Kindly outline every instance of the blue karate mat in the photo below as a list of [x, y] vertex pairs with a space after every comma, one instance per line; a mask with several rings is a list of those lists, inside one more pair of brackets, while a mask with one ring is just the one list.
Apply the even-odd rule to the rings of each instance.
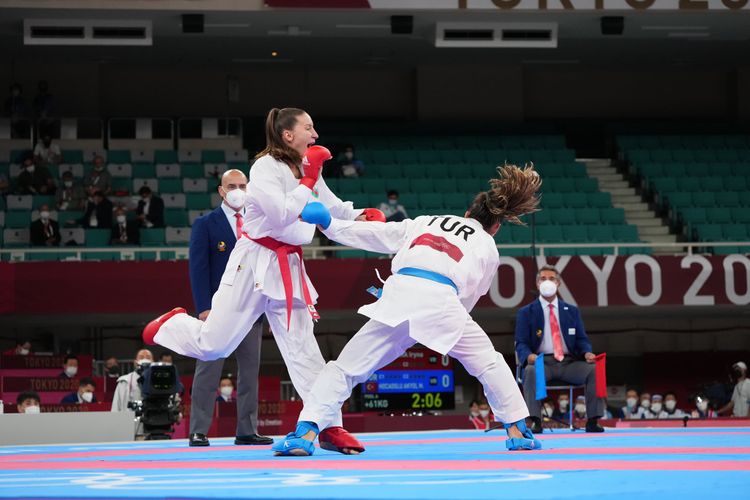
[[603, 435], [559, 430], [541, 435], [545, 450], [533, 452], [507, 452], [504, 448], [504, 435], [497, 431], [443, 431], [366, 434], [357, 435], [368, 450], [360, 456], [347, 456], [318, 449], [313, 457], [272, 457], [270, 447], [233, 446], [231, 438], [212, 439], [210, 448], [189, 448], [185, 440], [109, 444], [0, 447], [0, 498], [284, 498], [307, 499], [332, 498], [374, 499], [581, 498], [733, 498], [750, 496], [750, 428], [682, 428], [678, 429], [608, 429]]

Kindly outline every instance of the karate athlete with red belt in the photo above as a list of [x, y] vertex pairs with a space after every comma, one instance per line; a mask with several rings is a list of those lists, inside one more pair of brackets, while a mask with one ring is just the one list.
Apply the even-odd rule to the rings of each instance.
[[346, 345], [337, 360], [328, 363], [306, 396], [296, 431], [272, 446], [276, 455], [312, 455], [318, 430], [336, 422], [342, 405], [356, 384], [366, 381], [376, 370], [394, 361], [408, 348], [417, 342], [444, 355], [449, 355], [462, 363], [470, 374], [480, 381], [496, 419], [503, 423], [508, 435], [505, 447], [510, 450], [529, 450], [541, 448], [541, 444], [526, 427], [524, 419], [530, 415], [511, 371], [501, 354], [496, 352], [488, 336], [469, 314], [481, 296], [487, 293], [498, 267], [499, 257], [493, 237], [504, 221], [520, 224], [519, 216], [537, 210], [540, 178], [533, 168], [499, 167], [500, 178], [492, 179], [490, 191], [479, 193], [464, 216], [421, 216], [411, 220], [374, 224], [332, 219], [328, 209], [320, 204], [310, 204], [302, 213], [302, 220], [317, 224], [329, 238], [345, 245], [380, 253], [395, 254], [392, 264], [392, 274], [386, 281], [380, 297], [375, 303], [360, 307], [359, 312], [370, 319]]
[[[332, 157], [327, 148], [313, 145], [318, 137], [311, 118], [305, 111], [295, 108], [273, 109], [269, 112], [266, 122], [267, 147], [258, 155], [250, 171], [246, 203], [247, 211], [242, 229], [244, 236], [238, 240], [230, 256], [218, 289], [212, 299], [211, 312], [206, 321], [201, 321], [187, 314], [184, 308], [177, 308], [150, 322], [142, 332], [146, 344], [158, 344], [177, 353], [206, 361], [226, 357], [234, 351], [260, 315], [265, 313], [295, 388], [304, 401], [325, 363], [313, 333], [313, 321], [320, 318], [314, 306], [317, 294], [305, 271], [300, 245], [311, 243], [316, 227], [299, 220], [300, 214], [308, 202], [317, 201], [338, 218], [385, 221], [381, 211], [374, 209], [354, 209], [352, 202], [343, 202], [333, 194], [320, 175], [323, 163]], [[322, 447], [344, 453], [361, 452], [365, 448], [342, 427], [340, 410], [319, 435]]]

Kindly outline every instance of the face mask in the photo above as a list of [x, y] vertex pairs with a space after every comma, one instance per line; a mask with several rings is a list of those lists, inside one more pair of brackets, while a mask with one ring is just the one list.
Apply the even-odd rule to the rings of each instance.
[[231, 386], [222, 386], [220, 389], [221, 395], [227, 398], [231, 396], [233, 392], [233, 387]]
[[553, 412], [553, 410], [551, 407], [547, 406], [545, 406], [543, 412], [545, 416], [552, 416]]
[[141, 360], [137, 360], [136, 364], [140, 367], [145, 367], [149, 366], [152, 362], [152, 360], [148, 359], [139, 359]]
[[676, 401], [674, 400], [669, 400], [665, 402], [665, 406], [667, 410], [671, 411], [675, 409], [676, 405]]
[[30, 165], [26, 167], [26, 168], [29, 173], [33, 173], [35, 169], [35, 167], [34, 165]]
[[552, 297], [556, 294], [557, 290], [557, 285], [553, 281], [547, 280], [543, 280], [539, 285], [539, 290], [542, 296], [547, 298]]
[[652, 403], [651, 406], [652, 413], [660, 413], [660, 412], [662, 408], [662, 403], [654, 402], [656, 403]]
[[23, 348], [19, 350], [18, 354], [21, 355], [25, 356], [29, 354], [29, 350], [24, 348]]
[[697, 407], [699, 411], [704, 412], [706, 411], [708, 407], [708, 403], [706, 401], [702, 401], [697, 403]]
[[91, 392], [86, 392], [80, 395], [83, 401], [87, 403], [91, 403], [93, 399], [93, 395], [95, 395]]
[[117, 215], [116, 219], [119, 224], [124, 224], [126, 221], [126, 216], [124, 215]]
[[490, 413], [489, 410], [480, 410], [480, 412], [479, 412], [481, 417], [484, 418], [488, 417], [489, 413]]
[[629, 408], [635, 408], [638, 402], [637, 398], [627, 398], [627, 407]]
[[581, 414], [585, 413], [586, 409], [586, 406], [583, 404], [576, 404], [575, 407], [575, 411]]
[[397, 205], [398, 201], [398, 199], [389, 199], [388, 201], [389, 205]]
[[561, 409], [564, 410], [568, 407], [568, 400], [560, 400], [558, 404]]
[[648, 409], [650, 406], [650, 400], [642, 400], [641, 402], [641, 406], [646, 409]]
[[50, 212], [48, 211], [41, 211], [40, 214], [40, 218], [44, 220], [48, 220], [50, 216]]
[[66, 188], [71, 188], [73, 185], [73, 181], [64, 181], [64, 184]]
[[39, 414], [40, 412], [40, 407], [36, 405], [32, 405], [34, 406], [29, 406], [25, 408], [24, 412], [26, 413], [24, 414]]
[[75, 366], [67, 366], [65, 369], [65, 373], [68, 377], [72, 377], [76, 375], [77, 373], [78, 368]]
[[479, 415], [479, 411], [471, 411], [470, 413], [472, 417], [478, 417]]
[[226, 203], [233, 208], [238, 209], [244, 207], [246, 198], [246, 192], [238, 188], [230, 191], [225, 191], [226, 195], [225, 196]]

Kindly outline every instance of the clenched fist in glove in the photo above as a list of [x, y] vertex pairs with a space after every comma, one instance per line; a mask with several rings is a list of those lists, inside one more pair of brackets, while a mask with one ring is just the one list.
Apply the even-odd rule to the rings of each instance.
[[303, 158], [302, 164], [303, 176], [300, 182], [312, 190], [320, 175], [324, 162], [332, 158], [330, 151], [326, 148], [315, 144], [307, 149]]
[[359, 217], [364, 217], [364, 221], [377, 222], [386, 222], [386, 218], [384, 214], [381, 210], [374, 208], [365, 208], [362, 212]]
[[329, 210], [321, 202], [312, 202], [307, 204], [300, 215], [302, 221], [312, 224], [320, 225], [323, 229], [327, 229], [330, 225], [331, 221], [331, 216]]

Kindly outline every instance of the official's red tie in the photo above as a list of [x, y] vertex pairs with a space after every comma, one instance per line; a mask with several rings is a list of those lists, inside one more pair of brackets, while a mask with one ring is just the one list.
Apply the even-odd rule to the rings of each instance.
[[550, 327], [552, 335], [553, 347], [553, 354], [555, 359], [560, 363], [564, 358], [564, 353], [563, 349], [562, 338], [558, 321], [554, 313], [554, 305], [549, 303], [550, 321]]
[[243, 225], [242, 216], [238, 211], [236, 214], [235, 212], [236, 224], [236, 236], [238, 240], [242, 237], [242, 227]]

